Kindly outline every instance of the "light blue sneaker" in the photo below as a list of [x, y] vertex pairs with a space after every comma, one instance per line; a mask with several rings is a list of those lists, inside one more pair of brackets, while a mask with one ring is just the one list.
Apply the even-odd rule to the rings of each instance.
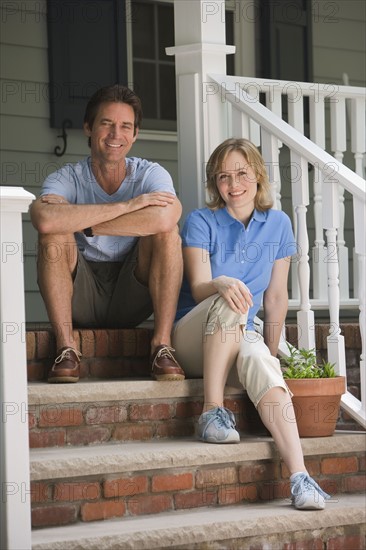
[[210, 443], [236, 443], [240, 441], [240, 437], [238, 432], [235, 429], [236, 422], [233, 413], [229, 410], [223, 407], [217, 407], [202, 414], [201, 415], [198, 421], [198, 436], [200, 440]]
[[309, 510], [313, 509], [320, 510], [325, 508], [325, 500], [332, 498], [328, 494], [324, 492], [316, 482], [305, 472], [301, 472], [292, 475], [290, 478], [291, 486], [292, 503], [296, 509]]

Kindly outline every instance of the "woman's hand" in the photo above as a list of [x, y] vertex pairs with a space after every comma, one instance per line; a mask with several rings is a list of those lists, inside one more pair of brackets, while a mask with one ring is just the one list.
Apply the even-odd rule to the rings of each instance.
[[217, 291], [228, 303], [231, 309], [237, 313], [246, 313], [249, 308], [253, 306], [252, 295], [248, 287], [240, 280], [232, 277], [220, 276], [212, 280], [212, 282]]

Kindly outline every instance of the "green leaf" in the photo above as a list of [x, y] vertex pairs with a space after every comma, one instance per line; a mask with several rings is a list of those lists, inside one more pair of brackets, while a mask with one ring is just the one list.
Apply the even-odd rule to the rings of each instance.
[[317, 364], [316, 352], [315, 348], [311, 349], [304, 349], [306, 348], [297, 349], [288, 342], [289, 356], [281, 358], [281, 366], [283, 370], [283, 378], [288, 379], [317, 378], [330, 378], [336, 376], [335, 369], [335, 364], [327, 362], [323, 359], [321, 364]]

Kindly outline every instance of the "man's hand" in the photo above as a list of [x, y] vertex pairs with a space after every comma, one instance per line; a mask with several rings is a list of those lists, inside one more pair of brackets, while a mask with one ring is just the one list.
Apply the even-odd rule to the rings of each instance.
[[228, 303], [231, 309], [237, 313], [246, 313], [249, 308], [253, 305], [251, 292], [245, 284], [240, 280], [232, 277], [220, 276], [212, 280], [212, 282], [218, 292]]
[[126, 202], [128, 208], [127, 212], [133, 212], [145, 208], [149, 206], [156, 206], [165, 207], [169, 205], [174, 203], [175, 197], [172, 193], [166, 192], [153, 192], [151, 193], [143, 194], [136, 197]]
[[42, 203], [53, 204], [70, 204], [67, 200], [59, 195], [52, 194], [48, 194], [41, 197], [41, 201]]

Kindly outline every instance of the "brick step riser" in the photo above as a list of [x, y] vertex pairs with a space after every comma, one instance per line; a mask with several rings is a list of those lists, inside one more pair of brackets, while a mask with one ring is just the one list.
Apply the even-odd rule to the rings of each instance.
[[[149, 363], [150, 343], [153, 332], [150, 328], [139, 328], [135, 329], [100, 329], [96, 330], [82, 329], [73, 331], [75, 345], [81, 352], [83, 356], [81, 377], [109, 378], [135, 376], [150, 377]], [[43, 330], [27, 331], [26, 336], [28, 381], [46, 380], [48, 368], [52, 365], [56, 352], [55, 339], [52, 330]], [[359, 383], [359, 364], [361, 349], [361, 340], [359, 326], [354, 323], [341, 324], [341, 330], [345, 337], [346, 349], [346, 358], [350, 385], [355, 386], [355, 392]], [[320, 359], [326, 357], [327, 339], [329, 332], [328, 325], [315, 325], [316, 344]], [[287, 325], [286, 330], [286, 337], [291, 344], [296, 345], [297, 341], [297, 325]]]
[[[32, 524], [34, 528], [110, 519], [116, 517], [120, 518], [153, 514], [176, 510], [184, 510], [210, 506], [243, 505], [277, 499], [285, 499], [289, 497], [288, 471], [285, 465], [279, 459], [222, 464], [218, 467], [208, 466], [131, 472], [127, 475], [105, 475], [52, 480], [33, 481], [31, 488], [32, 500]], [[305, 461], [308, 471], [335, 500], [341, 493], [362, 493], [365, 489], [365, 455], [359, 452], [327, 456], [311, 457]]]
[[[134, 376], [141, 377], [150, 376], [149, 363], [150, 345], [152, 330], [145, 328], [138, 329], [78, 330], [73, 331], [75, 346], [82, 352], [81, 373], [81, 378], [113, 378]], [[28, 381], [41, 381], [47, 379], [48, 370], [51, 366], [56, 355], [56, 345], [54, 335], [50, 330], [41, 330], [37, 331], [27, 331], [26, 336]]]
[[[202, 410], [203, 398], [177, 398], [173, 400], [165, 400], [126, 402], [104, 402], [75, 403], [64, 405], [55, 404], [39, 405], [30, 405], [28, 409], [30, 448], [53, 447], [62, 447], [68, 445], [92, 445], [110, 442], [135, 441], [193, 436], [195, 431], [195, 423]], [[238, 430], [247, 434], [266, 435], [267, 433], [254, 406], [246, 395], [242, 395], [235, 398], [226, 399], [224, 403], [235, 415]]]

